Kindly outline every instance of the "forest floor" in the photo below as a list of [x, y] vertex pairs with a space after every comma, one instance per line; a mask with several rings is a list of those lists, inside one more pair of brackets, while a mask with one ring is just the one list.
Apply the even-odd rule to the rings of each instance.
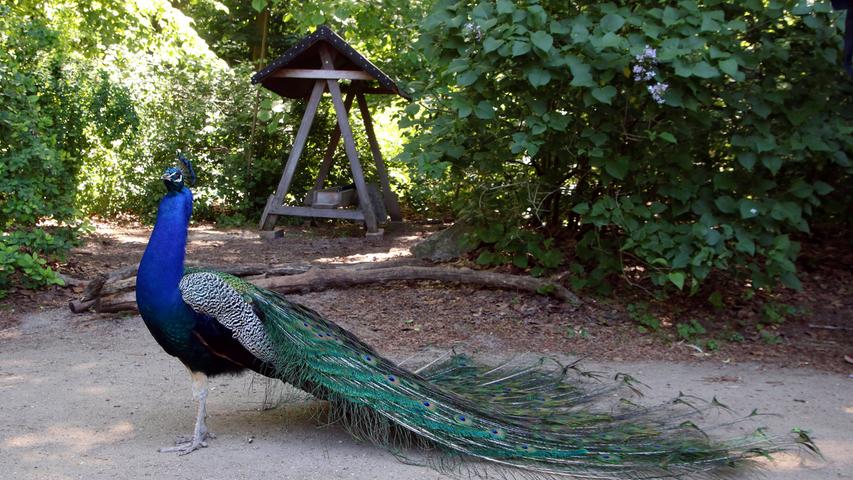
[[[667, 309], [651, 302], [663, 324], [659, 332], [642, 334], [626, 312], [628, 302], [583, 296], [584, 306], [575, 309], [542, 296], [428, 282], [398, 283], [292, 295], [397, 359], [422, 350], [434, 352], [452, 348], [483, 358], [502, 358], [526, 351], [566, 358], [586, 357], [583, 364], [598, 371], [630, 373], [651, 387], [642, 403], [670, 400], [680, 391], [706, 398], [715, 396], [741, 414], [756, 409], [781, 415], [759, 418], [777, 434], [796, 426], [811, 430], [827, 461], [783, 455], [768, 467], [771, 479], [843, 479], [853, 468], [853, 366], [843, 358], [853, 355], [853, 274], [845, 266], [849, 260], [840, 251], [828, 256], [805, 253], [804, 290], [772, 299], [801, 312], [769, 326], [779, 342], [765, 342], [753, 329], [766, 315], [761, 305], [734, 301], [722, 312], [675, 302]], [[268, 396], [267, 384], [250, 376], [215, 379], [209, 404], [211, 428], [220, 435], [209, 448], [181, 458], [155, 452], [175, 435], [190, 432], [194, 415], [188, 376], [179, 362], [160, 351], [136, 314], [71, 314], [65, 306], [80, 290], [58, 288], [41, 292], [16, 291], [0, 304], [0, 471], [3, 477], [28, 479], [105, 478], [190, 478], [194, 479], [269, 478], [370, 478], [421, 479], [444, 478], [430, 470], [398, 463], [388, 452], [353, 441], [338, 428], [316, 428], [316, 402], [299, 401], [272, 409], [262, 408]], [[212, 264], [380, 262], [409, 255], [408, 248], [436, 227], [411, 227], [378, 240], [363, 238], [357, 228], [320, 226], [313, 228], [287, 227], [284, 238], [262, 241], [253, 230], [192, 227], [187, 259]], [[64, 274], [83, 279], [139, 261], [150, 230], [143, 226], [101, 224], [60, 268]], [[710, 327], [710, 317], [741, 329], [743, 341], [721, 341], [717, 351], [698, 351], [696, 343], [676, 339], [674, 319], [688, 311]], [[708, 338], [723, 334], [709, 327]]]

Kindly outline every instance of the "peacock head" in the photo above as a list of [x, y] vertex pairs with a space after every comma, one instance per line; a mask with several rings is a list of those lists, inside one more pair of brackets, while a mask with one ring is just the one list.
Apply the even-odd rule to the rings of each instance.
[[182, 190], [184, 185], [183, 176], [183, 172], [176, 167], [168, 167], [161, 178], [163, 181], [168, 191], [173, 192], [177, 192]]
[[[168, 167], [161, 178], [169, 192], [178, 192], [182, 190], [184, 186], [184, 172], [178, 167]], [[178, 160], [182, 163], [186, 170], [189, 177], [189, 185], [194, 186], [196, 178], [191, 162], [179, 151], [177, 153]]]

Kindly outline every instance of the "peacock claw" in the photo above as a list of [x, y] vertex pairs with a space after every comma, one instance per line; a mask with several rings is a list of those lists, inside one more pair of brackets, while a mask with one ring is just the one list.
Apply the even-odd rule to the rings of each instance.
[[205, 448], [209, 445], [203, 440], [200, 441], [193, 440], [177, 444], [173, 447], [166, 447], [158, 449], [158, 452], [163, 453], [169, 453], [176, 452], [180, 456], [186, 455], [192, 452], [201, 448]]

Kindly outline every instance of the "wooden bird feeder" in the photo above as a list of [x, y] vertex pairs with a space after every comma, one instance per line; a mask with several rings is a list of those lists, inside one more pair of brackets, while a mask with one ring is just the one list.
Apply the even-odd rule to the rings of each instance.
[[[390, 188], [388, 175], [379, 147], [364, 94], [396, 94], [408, 98], [391, 79], [328, 27], [320, 26], [315, 32], [307, 36], [262, 70], [252, 76], [252, 81], [284, 97], [307, 99], [307, 107], [298, 130], [277, 189], [268, 199], [260, 221], [261, 230], [272, 230], [279, 216], [283, 215], [346, 219], [365, 222], [368, 235], [382, 234], [378, 224], [385, 222], [386, 210], [392, 221], [402, 221], [398, 199]], [[330, 93], [337, 118], [337, 125], [329, 141], [314, 188], [306, 199], [307, 206], [284, 206], [284, 199], [290, 187], [299, 158], [304, 148], [322, 96], [326, 90]], [[357, 100], [381, 186], [371, 196], [358, 156], [348, 115], [354, 99]], [[332, 165], [333, 157], [342, 136], [352, 175], [355, 195], [350, 188], [343, 187], [324, 189], [324, 183]], [[349, 197], [357, 197], [357, 208], [340, 208], [349, 203]], [[348, 80], [350, 84], [342, 86], [347, 98], [343, 99], [341, 80]]]

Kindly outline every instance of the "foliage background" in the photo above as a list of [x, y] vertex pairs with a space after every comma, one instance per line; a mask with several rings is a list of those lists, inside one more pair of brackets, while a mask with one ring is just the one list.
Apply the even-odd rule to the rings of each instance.
[[[411, 212], [422, 216], [462, 218], [476, 226], [470, 242], [479, 247], [477, 261], [484, 265], [508, 264], [535, 275], [570, 268], [572, 286], [606, 291], [621, 281], [650, 286], [658, 293], [676, 289], [696, 294], [712, 279], [735, 282], [749, 289], [799, 285], [794, 266], [799, 242], [827, 224], [835, 231], [849, 230], [853, 84], [839, 69], [842, 17], [825, 2], [748, 0], [734, 4], [711, 0], [612, 2], [573, 1], [324, 1], [107, 0], [13, 0], [0, 7], [0, 260], [0, 294], [14, 283], [28, 287], [61, 282], [50, 270], [86, 228], [86, 217], [128, 215], [150, 221], [160, 195], [159, 172], [173, 162], [176, 148], [189, 152], [199, 167], [196, 218], [226, 225], [253, 223], [277, 180], [304, 106], [301, 102], [286, 102], [249, 84], [251, 73], [319, 24], [328, 24], [417, 96], [413, 105], [385, 95], [374, 100], [373, 108], [394, 185]], [[310, 188], [335, 117], [324, 103], [294, 183], [294, 198]], [[330, 181], [350, 183], [341, 151]], [[655, 75], [634, 80], [636, 66]], [[358, 137], [359, 151], [367, 157], [366, 140]]]

